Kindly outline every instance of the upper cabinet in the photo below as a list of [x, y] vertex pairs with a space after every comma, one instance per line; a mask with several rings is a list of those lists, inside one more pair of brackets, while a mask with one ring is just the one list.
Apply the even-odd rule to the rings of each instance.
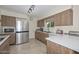
[[16, 25], [16, 18], [15, 17], [9, 16], [1, 15], [1, 26], [11, 26], [15, 27]]
[[44, 27], [44, 20], [38, 20], [37, 23], [37, 27]]
[[54, 21], [54, 25], [57, 26], [66, 26], [73, 25], [73, 13], [72, 9], [67, 9], [69, 10], [66, 10], [57, 14], [53, 15], [52, 17], [52, 21]]
[[43, 20], [39, 20], [37, 23], [38, 28], [39, 27], [43, 27], [44, 25], [44, 21], [45, 20], [49, 21], [54, 22], [54, 26], [68, 26], [73, 25], [73, 10], [71, 9], [67, 9], [69, 10], [66, 10], [62, 12], [56, 14], [49, 17], [43, 18], [45, 19]]
[[61, 25], [64, 26], [73, 25], [73, 13], [72, 9], [71, 9], [61, 12]]
[[52, 16], [52, 21], [54, 22], [54, 26], [61, 26], [61, 14], [59, 13], [57, 14], [56, 14]]

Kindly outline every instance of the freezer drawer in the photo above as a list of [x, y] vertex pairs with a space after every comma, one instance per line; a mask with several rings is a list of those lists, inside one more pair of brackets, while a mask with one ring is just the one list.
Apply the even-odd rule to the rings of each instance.
[[16, 33], [16, 44], [19, 44], [24, 43], [29, 41], [29, 32], [24, 32], [22, 33]]

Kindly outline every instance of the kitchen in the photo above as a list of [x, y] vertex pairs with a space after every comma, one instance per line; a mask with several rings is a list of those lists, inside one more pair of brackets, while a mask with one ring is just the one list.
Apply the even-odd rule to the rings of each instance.
[[[0, 25], [1, 23], [0, 30], [0, 36], [3, 37], [1, 36], [7, 37], [3, 39], [1, 43], [0, 41], [0, 52], [5, 54], [7, 49], [7, 53], [16, 54], [23, 54], [21, 53], [30, 54], [75, 54], [79, 53], [78, 42], [79, 42], [78, 38], [79, 40], [78, 34], [79, 36], [79, 25], [78, 21], [79, 22], [78, 18], [79, 12], [78, 14], [79, 6], [77, 5], [31, 5], [17, 6], [19, 5], [14, 6], [6, 5], [8, 6], [4, 5], [3, 5], [1, 6], [0, 4]], [[11, 31], [6, 33], [4, 32], [8, 31], [6, 28], [10, 29], [9, 31]], [[30, 32], [24, 36], [23, 33], [27, 32], [25, 33]], [[25, 23], [28, 21], [29, 24]], [[17, 30], [21, 32], [19, 32], [15, 31]], [[27, 10], [27, 14], [25, 13]], [[16, 20], [18, 19], [19, 21]], [[22, 29], [24, 28], [25, 30]], [[32, 16], [31, 14], [32, 12]]]

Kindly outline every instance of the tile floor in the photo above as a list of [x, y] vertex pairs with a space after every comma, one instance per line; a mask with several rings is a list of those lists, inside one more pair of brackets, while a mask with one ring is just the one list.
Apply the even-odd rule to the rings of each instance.
[[10, 46], [10, 53], [13, 54], [46, 54], [47, 53], [46, 46], [46, 45], [39, 41], [35, 39], [30, 39], [28, 43], [26, 43], [19, 45], [14, 45]]

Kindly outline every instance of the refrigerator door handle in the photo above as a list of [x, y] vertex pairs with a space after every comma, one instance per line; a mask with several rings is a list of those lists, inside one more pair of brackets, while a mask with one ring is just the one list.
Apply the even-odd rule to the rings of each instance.
[[30, 31], [16, 31], [16, 33], [25, 33]]

